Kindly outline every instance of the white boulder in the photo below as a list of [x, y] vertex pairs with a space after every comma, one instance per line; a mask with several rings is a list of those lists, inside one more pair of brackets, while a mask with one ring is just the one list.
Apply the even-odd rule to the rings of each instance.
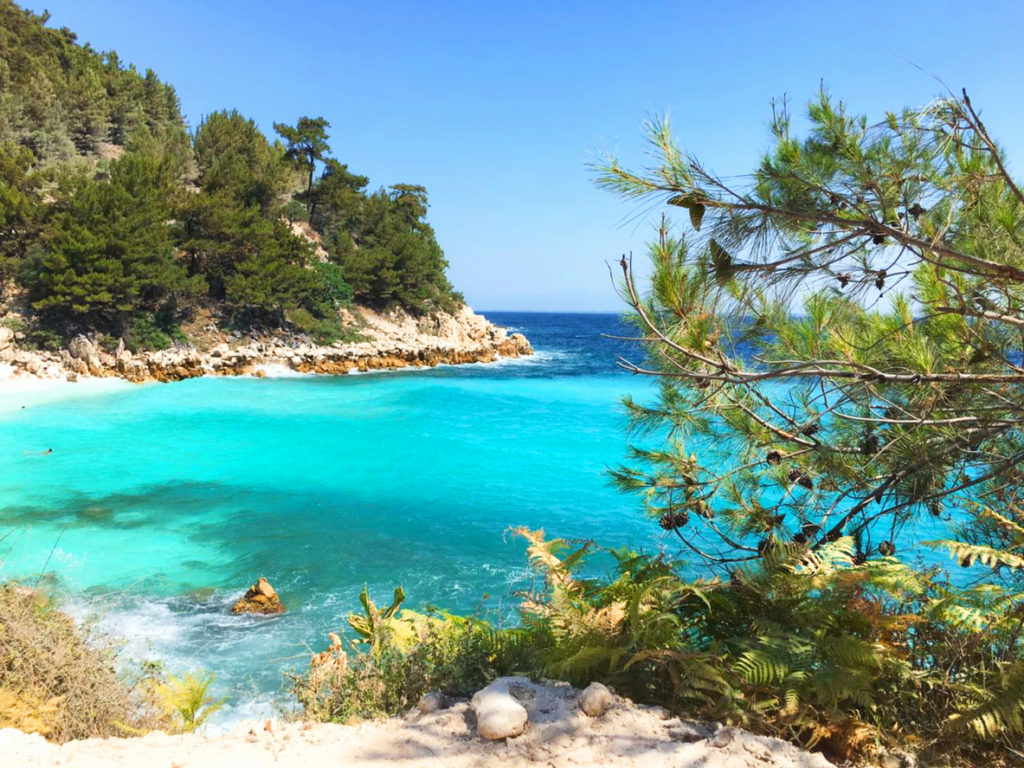
[[522, 678], [510, 678], [498, 678], [473, 696], [470, 705], [476, 716], [478, 734], [484, 738], [492, 740], [509, 738], [521, 735], [526, 729], [528, 722], [528, 711], [511, 693], [510, 687], [523, 682], [530, 683]]

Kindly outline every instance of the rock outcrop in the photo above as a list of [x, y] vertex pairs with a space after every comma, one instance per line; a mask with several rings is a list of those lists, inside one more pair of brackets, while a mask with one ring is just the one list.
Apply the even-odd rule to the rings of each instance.
[[280, 600], [275, 590], [266, 579], [261, 577], [247, 591], [232, 607], [232, 614], [241, 614], [246, 613], [268, 615], [284, 613], [286, 609]]
[[222, 334], [213, 327], [212, 334], [218, 341], [204, 350], [181, 346], [156, 352], [132, 353], [119, 343], [115, 352], [107, 352], [88, 336], [77, 336], [59, 353], [23, 349], [17, 346], [16, 333], [0, 325], [0, 378], [29, 377], [52, 379], [110, 376], [137, 382], [179, 380], [206, 375], [265, 375], [276, 370], [333, 375], [410, 367], [430, 367], [442, 364], [485, 363], [534, 354], [523, 334], [509, 333], [464, 306], [453, 314], [441, 312], [419, 318], [400, 310], [385, 314], [358, 307], [348, 314], [349, 326], [361, 340], [320, 345], [299, 334]]

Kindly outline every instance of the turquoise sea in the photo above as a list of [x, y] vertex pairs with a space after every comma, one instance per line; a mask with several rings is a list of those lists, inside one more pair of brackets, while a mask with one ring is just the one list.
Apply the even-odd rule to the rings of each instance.
[[[54, 580], [76, 618], [96, 618], [99, 630], [124, 641], [128, 658], [160, 660], [174, 671], [212, 670], [229, 705], [216, 716], [222, 727], [247, 716], [268, 714], [287, 697], [282, 673], [303, 667], [357, 606], [364, 582], [378, 603], [388, 603], [395, 586], [404, 586], [410, 608], [429, 606], [506, 621], [515, 614], [516, 592], [534, 584], [522, 541], [509, 533], [511, 526], [543, 527], [550, 537], [593, 538], [605, 545], [681, 554], [677, 543], [644, 514], [639, 498], [620, 494], [609, 485], [607, 468], [627, 460], [627, 441], [621, 396], [653, 397], [653, 382], [625, 373], [614, 364], [619, 354], [639, 359], [639, 350], [607, 337], [629, 333], [614, 315], [490, 313], [491, 320], [528, 335], [538, 351], [534, 357], [489, 364], [330, 377], [204, 378], [169, 384], [63, 387], [81, 396], [42, 402], [28, 390], [0, 391], [0, 579]], [[290, 611], [276, 618], [230, 616], [232, 602], [260, 575], [274, 584]], [[912, 539], [940, 537], [945, 526], [930, 518], [914, 528]], [[943, 564], [946, 558], [907, 542], [901, 551]], [[51, 455], [25, 455], [53, 448]]]
[[[202, 378], [172, 384], [117, 387], [107, 393], [21, 407], [12, 400], [0, 412], [0, 577], [35, 581], [43, 570], [60, 584], [76, 616], [98, 616], [100, 629], [126, 640], [128, 655], [160, 659], [175, 670], [212, 669], [231, 704], [220, 715], [222, 722], [266, 711], [282, 689], [282, 672], [302, 666], [357, 605], [364, 581], [380, 603], [403, 584], [410, 604], [507, 617], [515, 603], [514, 592], [532, 584], [521, 541], [507, 533], [511, 526], [544, 527], [550, 536], [596, 538], [605, 544], [651, 549], [674, 544], [644, 515], [638, 499], [619, 494], [609, 485], [605, 470], [626, 458], [622, 394], [644, 395], [651, 383], [616, 369], [622, 343], [601, 336], [623, 332], [615, 315], [492, 314], [492, 320], [525, 333], [538, 349], [535, 357], [492, 364], [336, 377]], [[290, 610], [278, 618], [230, 617], [229, 605], [258, 576], [269, 578]], [[49, 456], [25, 455], [52, 447]]]

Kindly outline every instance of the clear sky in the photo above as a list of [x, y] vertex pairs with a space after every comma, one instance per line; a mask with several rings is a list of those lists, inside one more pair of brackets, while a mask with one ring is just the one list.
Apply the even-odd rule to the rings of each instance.
[[635, 208], [595, 188], [585, 164], [604, 151], [617, 151], [628, 165], [644, 163], [640, 124], [649, 114], [670, 112], [681, 144], [721, 174], [745, 173], [765, 147], [769, 99], [786, 93], [800, 106], [824, 83], [853, 108], [878, 118], [884, 110], [929, 102], [942, 88], [920, 68], [941, 76], [955, 90], [965, 85], [994, 133], [1008, 147], [1017, 174], [1024, 167], [1023, 2], [767, 2], [623, 2], [532, 0], [476, 2], [335, 2], [331, 0], [22, 0], [28, 8], [52, 11], [51, 26], [68, 26], [99, 50], [115, 49], [124, 61], [152, 70], [176, 87], [191, 126], [216, 109], [236, 108], [272, 135], [272, 124], [320, 114], [330, 120], [333, 152], [354, 171], [369, 175], [373, 187], [402, 182], [425, 184], [430, 194], [432, 223], [451, 263], [451, 279], [476, 309], [616, 311], [619, 307], [604, 263], [629, 250], [641, 254], [653, 216], [633, 222]]

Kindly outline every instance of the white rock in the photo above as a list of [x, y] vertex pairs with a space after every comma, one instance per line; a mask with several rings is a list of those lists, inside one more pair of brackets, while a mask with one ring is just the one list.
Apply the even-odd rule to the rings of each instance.
[[592, 682], [581, 694], [579, 700], [580, 707], [589, 717], [600, 717], [604, 715], [612, 705], [614, 700], [611, 691], [605, 686], [598, 682]]
[[525, 731], [528, 721], [528, 711], [516, 699], [509, 690], [511, 684], [519, 682], [520, 678], [498, 678], [473, 696], [470, 705], [476, 715], [478, 734], [484, 738], [493, 740], [518, 736]]

